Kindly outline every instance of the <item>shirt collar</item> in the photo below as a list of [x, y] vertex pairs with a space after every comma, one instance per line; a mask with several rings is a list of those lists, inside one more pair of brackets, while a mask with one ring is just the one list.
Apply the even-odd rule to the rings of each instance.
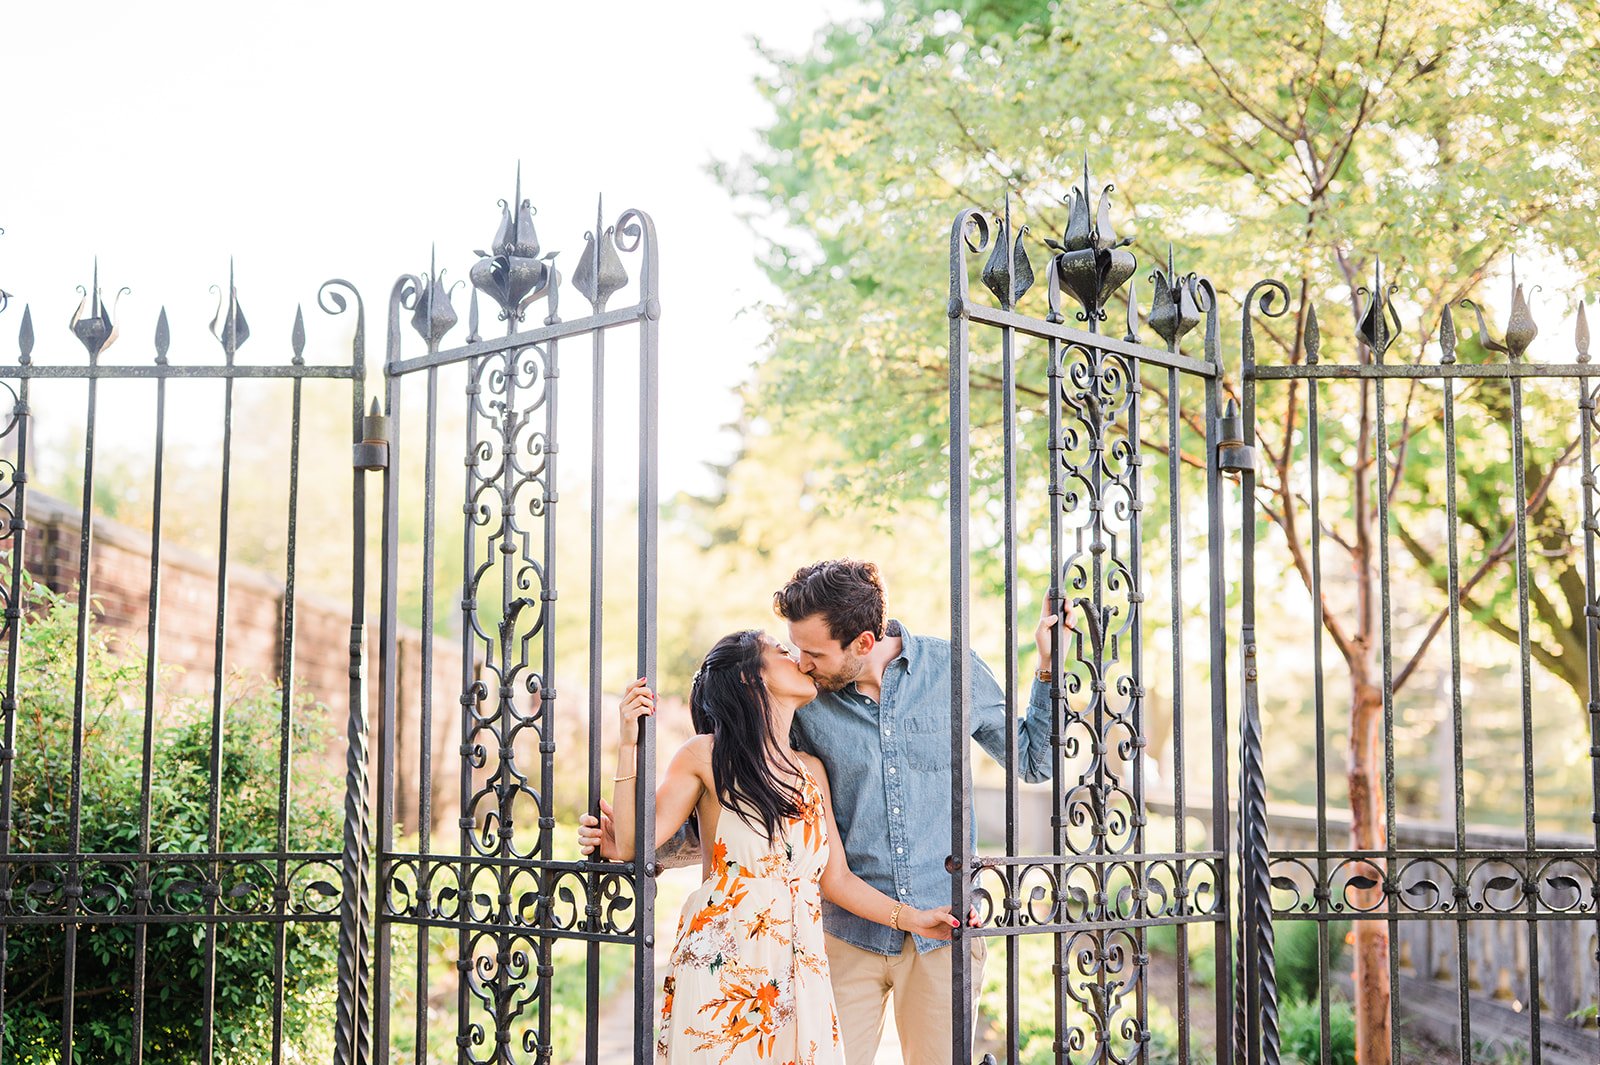
[[899, 661], [904, 663], [908, 674], [913, 670], [917, 656], [912, 635], [906, 628], [903, 623], [896, 619], [889, 619], [886, 628], [886, 634], [890, 636], [898, 636], [902, 642], [902, 649], [893, 661]]

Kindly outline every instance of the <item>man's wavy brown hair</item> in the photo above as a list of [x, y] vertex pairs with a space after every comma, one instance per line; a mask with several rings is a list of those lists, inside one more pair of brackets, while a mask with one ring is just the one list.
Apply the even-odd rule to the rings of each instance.
[[800, 568], [786, 584], [774, 594], [774, 609], [787, 621], [798, 621], [819, 614], [824, 618], [831, 636], [843, 646], [848, 644], [865, 631], [883, 639], [885, 628], [885, 589], [876, 565], [872, 562], [846, 559], [819, 562]]

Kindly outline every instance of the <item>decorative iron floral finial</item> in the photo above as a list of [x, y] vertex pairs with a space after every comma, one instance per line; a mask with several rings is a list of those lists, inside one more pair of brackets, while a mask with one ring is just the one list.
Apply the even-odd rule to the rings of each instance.
[[1026, 252], [1024, 236], [1028, 228], [1025, 224], [1013, 232], [1008, 191], [1005, 197], [1003, 214], [996, 218], [998, 229], [993, 248], [980, 278], [1000, 302], [1002, 308], [1011, 309], [1032, 286], [1035, 279], [1032, 266]]
[[430, 253], [430, 270], [420, 278], [420, 289], [414, 293], [415, 304], [411, 321], [412, 326], [433, 351], [443, 338], [460, 321], [451, 301], [450, 291], [442, 282], [442, 272], [436, 268], [436, 249]]
[[1174, 351], [1185, 335], [1201, 321], [1200, 303], [1197, 291], [1198, 280], [1195, 274], [1178, 275], [1175, 268], [1173, 249], [1169, 243], [1169, 256], [1165, 272], [1158, 267], [1152, 274], [1154, 293], [1148, 321], [1150, 326], [1167, 344]]
[[233, 263], [230, 259], [230, 276], [226, 295], [214, 285], [211, 290], [218, 293], [218, 309], [210, 325], [211, 332], [222, 345], [229, 361], [250, 336], [250, 329], [238, 301]]
[[615, 247], [615, 226], [605, 227], [603, 221], [603, 198], [597, 197], [596, 227], [585, 235], [586, 246], [572, 275], [572, 284], [593, 306], [597, 312], [603, 310], [610, 297], [627, 284], [628, 276]]
[[1533, 318], [1522, 286], [1517, 281], [1514, 255], [1511, 264], [1512, 305], [1505, 329], [1503, 341], [1496, 340], [1488, 329], [1481, 306], [1471, 299], [1462, 299], [1461, 304], [1473, 308], [1478, 322], [1480, 343], [1488, 350], [1506, 354], [1513, 361], [1520, 360], [1539, 332]]
[[1136, 258], [1123, 247], [1131, 242], [1131, 238], [1117, 239], [1110, 222], [1110, 194], [1116, 187], [1109, 183], [1102, 188], [1093, 221], [1090, 214], [1091, 187], [1086, 153], [1084, 159], [1082, 187], [1072, 189], [1067, 226], [1060, 242], [1047, 238], [1045, 243], [1055, 251], [1054, 264], [1062, 287], [1071, 293], [1084, 309], [1078, 316], [1080, 321], [1094, 323], [1106, 320], [1105, 303], [1136, 271]]
[[1367, 295], [1369, 299], [1359, 318], [1358, 333], [1372, 350], [1377, 361], [1382, 361], [1383, 356], [1393, 341], [1402, 331], [1402, 324], [1390, 299], [1399, 289], [1394, 283], [1384, 284], [1381, 259], [1375, 259], [1373, 288], [1369, 290], [1364, 286], [1358, 288], [1358, 295]]
[[533, 223], [533, 209], [530, 202], [521, 198], [520, 165], [517, 172], [515, 196], [511, 202], [501, 200], [502, 219], [490, 250], [477, 250], [480, 259], [471, 269], [469, 276], [473, 286], [495, 300], [501, 309], [500, 320], [521, 322], [529, 305], [548, 293], [554, 276], [550, 261], [558, 254], [553, 252], [540, 257], [540, 247]]
[[[86, 349], [91, 359], [95, 359], [117, 339], [118, 331], [113, 315], [113, 308], [106, 305], [98, 283], [98, 260], [94, 264], [92, 285], [88, 291], [79, 286], [80, 302], [68, 325]], [[117, 298], [129, 290], [123, 288], [118, 291]]]

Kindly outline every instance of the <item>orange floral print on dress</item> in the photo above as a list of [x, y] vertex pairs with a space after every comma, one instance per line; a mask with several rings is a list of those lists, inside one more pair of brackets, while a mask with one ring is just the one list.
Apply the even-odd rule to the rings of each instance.
[[797, 816], [786, 821], [775, 841], [735, 814], [723, 809], [708, 877], [686, 901], [671, 959], [657, 1050], [657, 1065], [844, 1065], [822, 931], [820, 881], [829, 857], [824, 801], [819, 788], [807, 773]]

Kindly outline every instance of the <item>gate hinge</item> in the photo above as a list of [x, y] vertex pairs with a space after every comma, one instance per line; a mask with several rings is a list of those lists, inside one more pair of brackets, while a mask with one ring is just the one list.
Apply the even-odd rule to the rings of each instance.
[[389, 419], [380, 412], [378, 400], [374, 396], [369, 413], [362, 420], [363, 439], [354, 445], [353, 464], [356, 469], [369, 472], [387, 469], [389, 464]]
[[1256, 467], [1255, 458], [1255, 449], [1247, 444], [1243, 439], [1242, 423], [1237, 401], [1230, 398], [1220, 420], [1218, 436], [1217, 453], [1218, 468], [1224, 472], [1254, 471]]

